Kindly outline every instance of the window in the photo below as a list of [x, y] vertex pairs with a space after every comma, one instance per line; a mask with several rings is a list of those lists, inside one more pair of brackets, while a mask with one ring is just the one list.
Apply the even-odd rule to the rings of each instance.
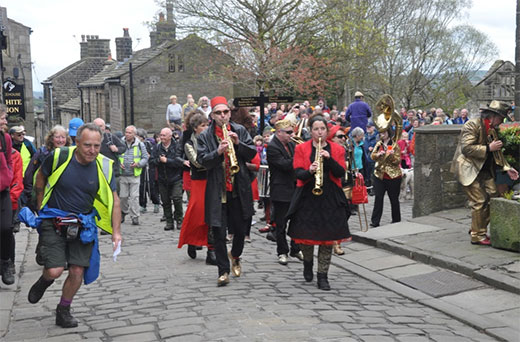
[[111, 107], [115, 109], [119, 109], [119, 88], [115, 87], [111, 87], [111, 91], [110, 97]]
[[175, 72], [175, 54], [171, 53], [167, 56], [169, 57], [168, 67], [168, 71], [171, 72]]
[[178, 55], [177, 58], [177, 68], [179, 72], [184, 72], [184, 66], [183, 57], [182, 55]]

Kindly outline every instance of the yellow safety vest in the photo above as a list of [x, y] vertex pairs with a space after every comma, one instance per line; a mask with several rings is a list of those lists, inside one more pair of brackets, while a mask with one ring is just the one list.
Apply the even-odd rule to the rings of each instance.
[[[136, 144], [138, 145], [133, 146], [133, 152], [134, 150], [133, 156], [133, 160], [137, 165], [141, 159], [141, 153], [140, 144]], [[134, 170], [134, 176], [140, 176], [142, 172], [142, 168], [135, 167]], [[122, 165], [124, 162], [124, 157], [125, 153], [124, 153], [119, 156], [119, 160]]]
[[31, 158], [31, 154], [29, 150], [25, 144], [23, 141], [20, 150], [20, 152], [23, 163], [23, 175], [25, 175], [25, 172], [27, 167], [30, 162]]
[[[96, 218], [96, 225], [101, 229], [111, 234], [112, 230], [113, 193], [110, 187], [110, 183], [112, 179], [113, 167], [113, 161], [99, 153], [96, 160], [99, 182], [99, 188], [93, 204], [98, 213], [100, 218]], [[52, 173], [48, 176], [41, 208], [43, 208], [50, 198], [54, 187], [70, 162], [76, 147], [72, 147], [55, 148], [53, 162]], [[64, 158], [66, 155], [66, 160], [59, 165], [60, 154]]]

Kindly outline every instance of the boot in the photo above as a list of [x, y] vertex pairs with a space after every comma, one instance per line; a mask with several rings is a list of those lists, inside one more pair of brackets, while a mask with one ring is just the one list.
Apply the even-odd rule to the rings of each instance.
[[190, 258], [195, 259], [196, 257], [196, 246], [192, 245], [188, 245], [187, 251], [187, 255], [188, 254]]
[[33, 304], [37, 303], [42, 297], [46, 290], [54, 281], [55, 280], [51, 280], [49, 281], [44, 279], [42, 275], [33, 285], [30, 290], [28, 296], [28, 301]]
[[333, 250], [336, 255], [344, 255], [345, 253], [343, 249], [342, 251], [341, 245], [339, 243], [335, 242], [333, 246]]
[[12, 273], [13, 268], [11, 267], [11, 263], [12, 263], [10, 259], [6, 260], [1, 260], [1, 272], [2, 282], [7, 285], [11, 285], [15, 282], [13, 271]]
[[57, 308], [56, 309], [56, 325], [60, 326], [64, 328], [70, 328], [77, 327], [78, 325], [78, 321], [71, 315], [70, 310], [70, 306], [62, 306], [58, 304]]
[[305, 261], [304, 259], [303, 264], [304, 262], [304, 268], [303, 275], [306, 282], [311, 282], [313, 279], [313, 261]]
[[216, 255], [214, 250], [209, 250], [207, 251], [206, 264], [209, 265], [217, 265]]
[[159, 204], [155, 204], [154, 207], [153, 213], [154, 212], [155, 213], [159, 213]]
[[329, 291], [331, 289], [328, 281], [327, 274], [328, 273], [317, 273], [317, 283], [318, 289], [320, 289], [325, 291]]

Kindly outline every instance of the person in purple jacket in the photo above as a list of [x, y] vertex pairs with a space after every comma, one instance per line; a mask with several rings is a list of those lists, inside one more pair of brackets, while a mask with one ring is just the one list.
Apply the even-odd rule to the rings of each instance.
[[351, 133], [355, 127], [361, 127], [366, 134], [366, 126], [368, 122], [368, 118], [372, 117], [372, 112], [370, 107], [367, 103], [363, 101], [364, 95], [360, 91], [356, 91], [355, 96], [355, 101], [349, 105], [345, 117], [347, 121], [350, 121], [350, 131]]

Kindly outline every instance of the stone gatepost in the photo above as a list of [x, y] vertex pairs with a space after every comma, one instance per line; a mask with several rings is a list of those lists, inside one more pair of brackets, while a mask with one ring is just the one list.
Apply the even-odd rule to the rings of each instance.
[[430, 125], [414, 129], [416, 135], [415, 140], [414, 186], [414, 200], [412, 213], [413, 217], [425, 216], [438, 211], [461, 207], [465, 205], [466, 201], [466, 197], [459, 182], [455, 179], [454, 175], [450, 172], [451, 163], [457, 146], [462, 125]]

